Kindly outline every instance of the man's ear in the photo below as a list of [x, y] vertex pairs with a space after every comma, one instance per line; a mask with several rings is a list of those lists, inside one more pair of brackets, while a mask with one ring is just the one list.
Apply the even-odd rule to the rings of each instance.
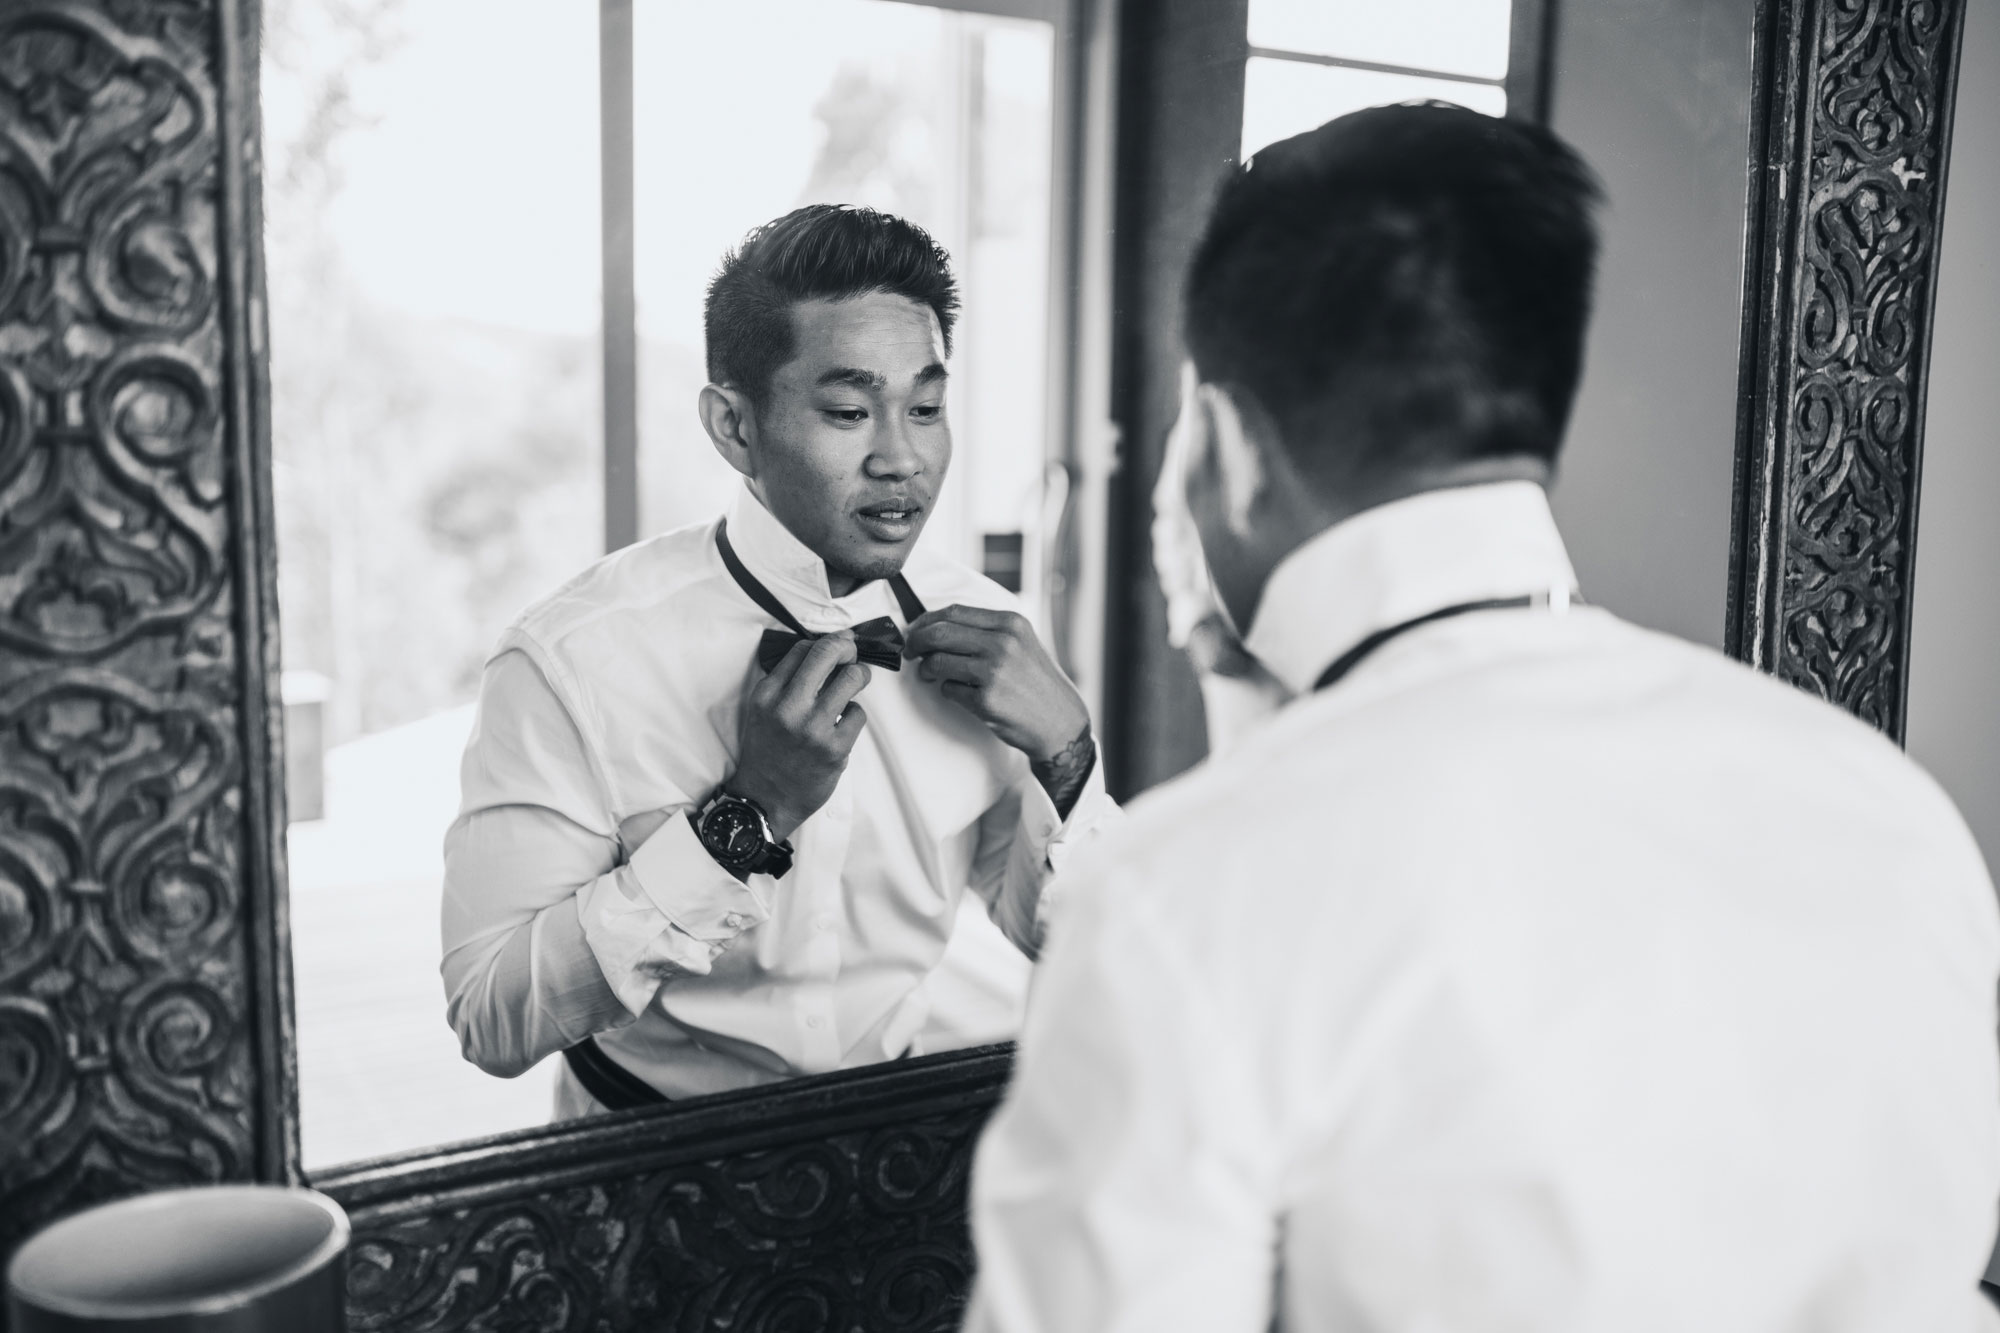
[[1255, 514], [1267, 503], [1272, 474], [1257, 440], [1253, 438], [1245, 409], [1227, 387], [1202, 382], [1196, 392], [1196, 401], [1203, 415], [1207, 440], [1220, 493], [1222, 516], [1232, 534], [1247, 540], [1252, 536]]
[[743, 477], [756, 479], [755, 456], [757, 424], [748, 394], [735, 388], [708, 383], [701, 391], [698, 402], [698, 412], [704, 427], [719, 455]]

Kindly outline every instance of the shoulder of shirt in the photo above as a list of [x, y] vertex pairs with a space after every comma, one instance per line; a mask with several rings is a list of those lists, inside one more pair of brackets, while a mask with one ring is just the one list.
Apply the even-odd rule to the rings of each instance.
[[555, 590], [523, 610], [502, 635], [495, 653], [522, 646], [544, 654], [559, 650], [579, 633], [606, 620], [655, 613], [716, 576], [722, 566], [713, 556], [714, 519], [655, 536], [599, 558]]
[[[1181, 915], [1165, 906], [1181, 890], [1200, 896], [1245, 863], [1309, 865], [1329, 838], [1351, 851], [1352, 841], [1409, 836], [1378, 815], [1399, 800], [1421, 801], [1491, 723], [1494, 735], [1515, 744], [1520, 721], [1497, 714], [1481, 719], [1474, 677], [1445, 675], [1406, 685], [1384, 681], [1381, 690], [1358, 688], [1296, 699], [1225, 753], [1127, 802], [1122, 826], [1076, 862], [1078, 872], [1110, 895], [1113, 914], [1137, 907], [1168, 919]], [[1763, 729], [1773, 744], [1796, 749], [1783, 763], [1795, 771], [1838, 773], [1874, 792], [1938, 836], [1971, 847], [1962, 816], [1936, 781], [1879, 731], [1829, 703], [1703, 646], [1605, 615], [1607, 632], [1623, 637], [1629, 649], [1681, 675], [1689, 709], [1705, 711], [1723, 725]], [[1361, 799], [1360, 810], [1325, 802], [1298, 780], [1301, 759], [1316, 773], [1333, 766]], [[1470, 700], [1447, 728], [1434, 725], [1459, 690]], [[1274, 819], [1289, 832], [1283, 841], [1273, 841]]]

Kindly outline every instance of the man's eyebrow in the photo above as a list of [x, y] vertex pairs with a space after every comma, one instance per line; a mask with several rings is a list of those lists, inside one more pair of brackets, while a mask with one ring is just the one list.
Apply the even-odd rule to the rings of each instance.
[[[824, 372], [814, 381], [817, 387], [845, 385], [880, 393], [888, 387], [887, 377], [878, 372], [854, 367], [835, 367]], [[933, 362], [920, 371], [913, 380], [913, 388], [920, 389], [947, 378], [947, 369], [942, 363]]]
[[845, 385], [878, 392], [887, 387], [887, 378], [879, 373], [853, 367], [837, 367], [823, 372], [814, 383], [819, 387]]

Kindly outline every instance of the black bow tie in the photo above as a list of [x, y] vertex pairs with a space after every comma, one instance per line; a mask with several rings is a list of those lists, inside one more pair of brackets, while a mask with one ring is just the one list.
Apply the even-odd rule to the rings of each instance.
[[[765, 630], [758, 644], [757, 661], [768, 673], [800, 639], [811, 641], [824, 636], [808, 631], [742, 563], [726, 536], [726, 522], [718, 524], [716, 539], [719, 554], [732, 577], [752, 600], [788, 628]], [[852, 627], [860, 662], [892, 670], [900, 670], [904, 640], [902, 631], [889, 616], [881, 616]], [[926, 612], [924, 606], [899, 572], [887, 580], [907, 621], [913, 621]]]
[[[891, 670], [900, 670], [904, 638], [900, 629], [890, 617], [882, 616], [853, 626], [851, 631], [855, 638], [859, 662]], [[803, 634], [783, 629], [771, 628], [764, 631], [757, 650], [757, 661], [767, 673], [773, 670], [791, 648], [802, 639], [809, 641], [823, 636], [809, 633]]]

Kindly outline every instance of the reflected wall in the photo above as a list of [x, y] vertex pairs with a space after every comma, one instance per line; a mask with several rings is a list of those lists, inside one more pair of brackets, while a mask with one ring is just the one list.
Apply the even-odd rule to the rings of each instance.
[[2000, 191], [2000, 4], [1968, 6], [1943, 228], [1919, 506], [1906, 742], [1911, 754], [1945, 785], [1979, 840], [1990, 867], [2000, 866], [2000, 595], [1994, 585], [2000, 566], [2000, 362]]
[[1751, 0], [1596, 0], [1561, 6], [1556, 16], [1551, 124], [1595, 167], [1608, 191], [1597, 299], [1584, 373], [1552, 502], [1586, 597], [1629, 620], [1717, 648], [1723, 645], [1728, 581], [1750, 96]]

